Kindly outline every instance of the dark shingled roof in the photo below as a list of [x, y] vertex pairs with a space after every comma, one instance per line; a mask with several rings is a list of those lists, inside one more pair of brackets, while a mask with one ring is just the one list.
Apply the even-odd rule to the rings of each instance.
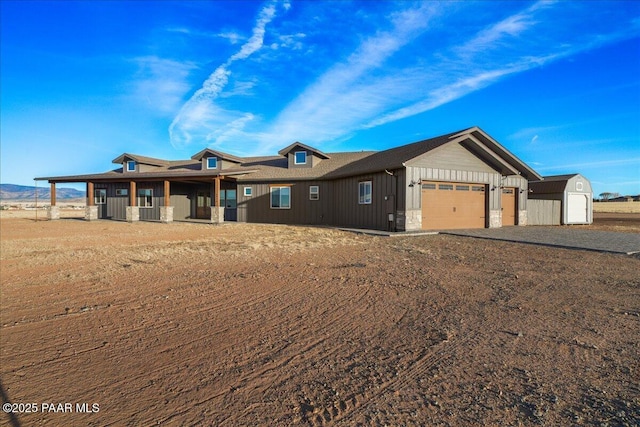
[[124, 153], [112, 161], [112, 163], [122, 164], [126, 159], [134, 160], [139, 163], [156, 166], [166, 166], [171, 162], [166, 160], [149, 157], [126, 153]]
[[565, 191], [567, 185], [569, 180], [579, 174], [575, 173], [573, 174], [566, 174], [562, 175], [546, 176], [541, 180], [529, 181], [529, 189], [532, 193], [537, 194], [548, 194], [561, 193]]
[[[158, 167], [152, 171], [123, 174], [121, 168], [106, 173], [57, 177], [44, 177], [35, 179], [62, 182], [79, 182], [93, 180], [129, 180], [133, 178], [137, 180], [152, 179], [176, 179], [184, 177], [186, 179], [209, 179], [219, 175], [235, 175], [238, 181], [271, 181], [294, 180], [333, 179], [349, 176], [354, 176], [403, 168], [406, 162], [447, 143], [456, 138], [471, 136], [482, 138], [507, 163], [527, 177], [541, 178], [538, 174], [478, 128], [474, 127], [444, 135], [381, 151], [342, 152], [325, 154], [313, 148], [297, 142], [280, 151], [281, 156], [239, 157], [209, 149], [202, 150], [190, 160], [169, 161], [125, 153], [114, 160], [114, 163], [122, 163], [126, 158]], [[311, 168], [289, 168], [286, 154], [297, 145], [321, 155], [323, 159]], [[208, 152], [239, 163], [223, 170], [202, 170], [199, 160]]]

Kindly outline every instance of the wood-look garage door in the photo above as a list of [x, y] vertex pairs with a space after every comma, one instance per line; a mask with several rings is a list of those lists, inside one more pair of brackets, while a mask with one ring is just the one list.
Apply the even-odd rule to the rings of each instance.
[[422, 228], [427, 230], [473, 228], [485, 228], [486, 202], [485, 185], [479, 184], [440, 182], [422, 182]]

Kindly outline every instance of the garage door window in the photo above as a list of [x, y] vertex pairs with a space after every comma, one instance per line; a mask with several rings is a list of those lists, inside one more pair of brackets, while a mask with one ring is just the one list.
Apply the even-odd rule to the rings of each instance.
[[436, 188], [436, 184], [433, 184], [430, 183], [426, 184], [422, 184], [422, 189], [425, 190], [435, 190]]
[[472, 191], [483, 192], [485, 191], [485, 187], [483, 186], [472, 186]]
[[438, 190], [453, 190], [453, 184], [439, 184], [438, 188], [440, 189]]
[[459, 191], [469, 191], [469, 186], [467, 185], [456, 185], [456, 190]]

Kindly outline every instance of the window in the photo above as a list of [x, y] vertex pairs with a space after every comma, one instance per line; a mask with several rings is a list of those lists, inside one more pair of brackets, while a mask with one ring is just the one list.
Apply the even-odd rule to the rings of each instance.
[[295, 152], [294, 155], [294, 164], [298, 165], [299, 164], [306, 164], [307, 162], [307, 152], [305, 151], [301, 151], [299, 152]]
[[372, 200], [372, 181], [364, 181], [359, 183], [359, 204], [371, 204]]
[[244, 193], [243, 193], [245, 197], [252, 197], [252, 187], [244, 187]]
[[576, 183], [576, 190], [579, 191], [583, 191], [583, 183], [579, 181], [577, 182]]
[[315, 186], [315, 185], [309, 187], [309, 199], [312, 200], [319, 200], [319, 186]]
[[137, 203], [139, 207], [144, 208], [149, 208], [153, 207], [153, 190], [151, 189], [139, 189], [138, 192], [138, 198]]
[[422, 189], [435, 190], [436, 188], [436, 184], [430, 183], [426, 183], [428, 184], [422, 184]]
[[217, 169], [217, 158], [215, 157], [208, 157], [207, 160], [207, 169]]
[[485, 186], [481, 185], [483, 186], [472, 186], [472, 191], [483, 192], [485, 191]]
[[439, 184], [438, 186], [439, 190], [453, 190], [453, 184]]
[[270, 188], [271, 196], [271, 209], [290, 209], [290, 187], [286, 186], [275, 186]]
[[106, 204], [106, 189], [95, 189], [94, 192], [94, 203], [95, 205]]
[[456, 185], [456, 190], [459, 191], [469, 191], [469, 185]]
[[115, 192], [116, 192], [116, 196], [120, 197], [124, 197], [128, 196], [128, 189], [116, 189]]
[[134, 161], [127, 161], [126, 164], [126, 168], [127, 172], [135, 172], [136, 170], [136, 162]]
[[224, 208], [236, 209], [237, 205], [236, 190], [232, 190], [231, 189], [227, 190], [221, 190], [221, 195], [220, 193], [221, 198], [220, 203], [221, 201], [221, 206], [226, 207]]

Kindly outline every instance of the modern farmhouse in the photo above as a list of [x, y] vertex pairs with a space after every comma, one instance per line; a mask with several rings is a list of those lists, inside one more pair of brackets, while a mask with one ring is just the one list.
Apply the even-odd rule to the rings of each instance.
[[214, 223], [227, 221], [327, 225], [397, 231], [497, 227], [513, 225], [526, 225], [528, 182], [543, 178], [479, 127], [468, 129], [381, 151], [326, 153], [298, 141], [279, 151], [277, 156], [257, 157], [239, 157], [208, 148], [193, 155], [189, 160], [171, 161], [124, 153], [112, 161], [121, 167], [106, 173], [36, 178], [51, 183], [51, 219], [59, 217], [54, 187], [59, 183], [81, 182], [87, 185], [86, 220], [107, 219], [133, 221], [146, 220], [168, 222], [176, 220], [204, 220]]

